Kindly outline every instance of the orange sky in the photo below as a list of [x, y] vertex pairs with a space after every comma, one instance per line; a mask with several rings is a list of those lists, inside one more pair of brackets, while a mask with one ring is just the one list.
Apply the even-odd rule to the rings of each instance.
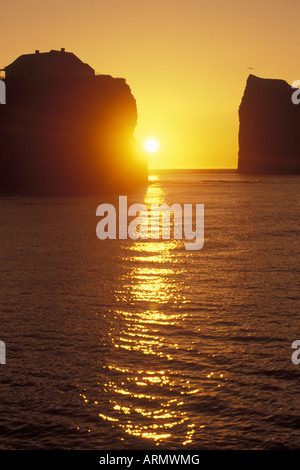
[[286, 79], [289, 83], [300, 78], [300, 63], [298, 57], [300, 0], [65, 0], [11, 0], [1, 4], [0, 16], [1, 42], [0, 67], [7, 65], [23, 53], [30, 53], [37, 49], [44, 51], [64, 47], [92, 66], [99, 73], [125, 77], [137, 101], [139, 115], [136, 136], [142, 143], [149, 137], [155, 137], [160, 143], [159, 151], [149, 157], [149, 168], [233, 168], [237, 167], [238, 137], [238, 109], [249, 71], [246, 67], [253, 67], [252, 73], [262, 77]]

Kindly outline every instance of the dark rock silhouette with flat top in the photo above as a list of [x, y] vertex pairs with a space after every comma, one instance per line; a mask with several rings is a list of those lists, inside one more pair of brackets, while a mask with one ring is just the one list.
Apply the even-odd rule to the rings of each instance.
[[0, 106], [0, 193], [69, 195], [96, 194], [112, 191], [120, 193], [147, 183], [147, 162], [144, 154], [134, 137], [134, 132], [137, 122], [137, 111], [136, 102], [129, 87], [124, 79], [103, 75], [96, 76], [94, 70], [71, 53], [62, 50], [24, 55], [5, 68], [6, 104]]
[[238, 172], [248, 174], [300, 174], [300, 106], [292, 103], [292, 97], [293, 89], [284, 80], [263, 79], [253, 75], [249, 75], [239, 110], [240, 127], [239, 132], [239, 149]]

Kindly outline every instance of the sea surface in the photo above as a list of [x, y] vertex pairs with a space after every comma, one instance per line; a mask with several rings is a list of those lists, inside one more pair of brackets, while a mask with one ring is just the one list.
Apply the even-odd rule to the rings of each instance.
[[300, 176], [240, 176], [234, 173], [156, 173], [150, 174], [148, 186], [128, 195], [128, 204], [204, 204], [205, 222], [205, 241], [202, 250], [187, 251], [184, 240], [111, 239], [101, 240], [96, 237], [96, 208], [103, 203], [118, 205], [118, 197], [84, 198], [38, 198], [0, 197], [0, 268], [1, 276], [0, 305], [0, 339], [6, 343], [6, 364], [0, 364], [0, 449], [128, 449], [300, 449], [300, 365], [292, 363], [292, 342], [300, 338], [299, 227]]

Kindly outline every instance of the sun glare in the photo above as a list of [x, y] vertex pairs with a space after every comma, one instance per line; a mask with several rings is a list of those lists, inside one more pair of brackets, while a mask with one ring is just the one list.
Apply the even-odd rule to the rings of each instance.
[[153, 138], [148, 138], [145, 143], [145, 147], [146, 151], [151, 152], [151, 153], [157, 151], [159, 144], [157, 140]]

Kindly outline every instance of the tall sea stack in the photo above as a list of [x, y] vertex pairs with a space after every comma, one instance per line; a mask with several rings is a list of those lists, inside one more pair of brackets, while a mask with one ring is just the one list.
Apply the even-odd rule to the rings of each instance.
[[84, 63], [73, 54], [62, 49], [61, 51], [54, 51], [24, 55], [5, 68], [6, 104], [0, 106], [0, 193], [66, 195], [97, 194], [108, 192], [123, 192], [147, 183], [147, 161], [134, 136], [134, 132], [137, 122], [137, 111], [136, 102], [125, 79], [112, 77], [107, 75], [97, 75], [89, 65]]
[[253, 75], [249, 75], [239, 110], [240, 125], [239, 130], [239, 148], [238, 171], [245, 174], [300, 174], [300, 105], [293, 104], [292, 99], [293, 88], [283, 80], [259, 78]]

